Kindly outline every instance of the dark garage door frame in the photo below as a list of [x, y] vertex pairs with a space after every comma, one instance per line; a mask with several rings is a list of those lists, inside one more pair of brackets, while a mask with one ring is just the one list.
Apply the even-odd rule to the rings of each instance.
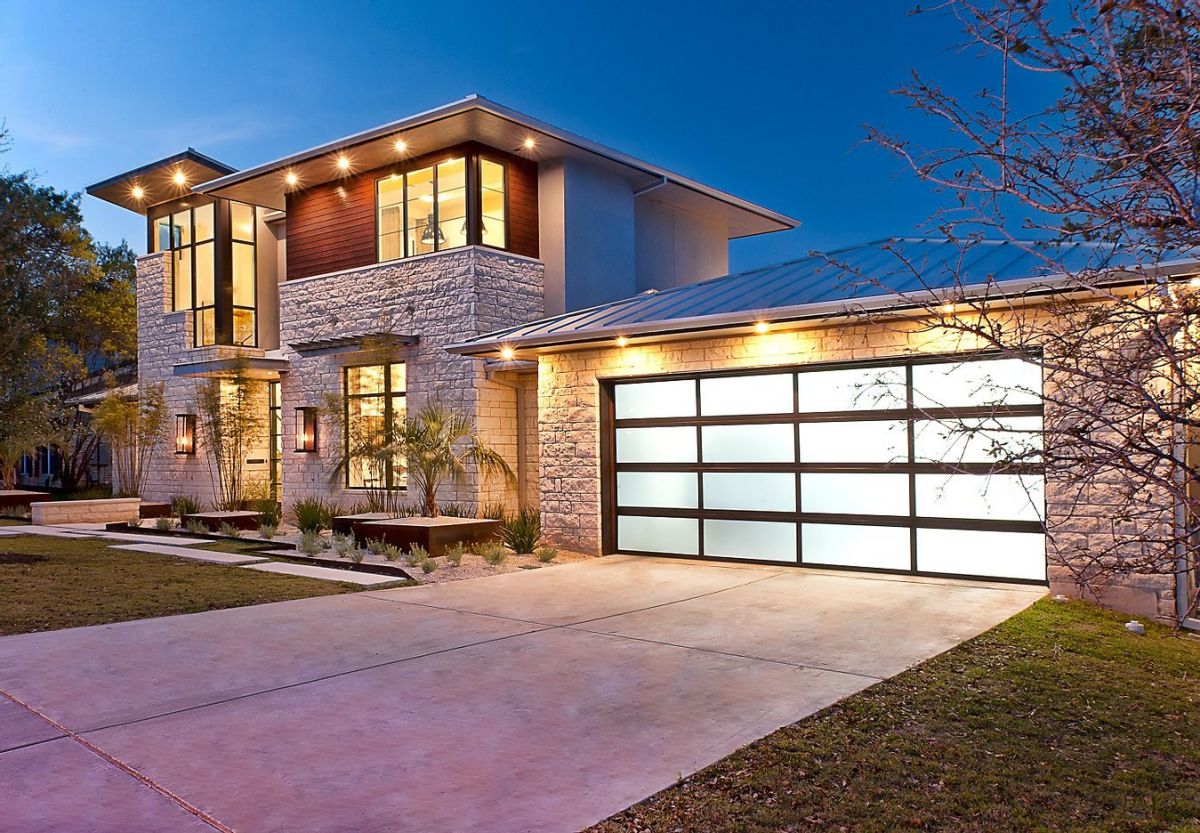
[[[1046, 579], [1013, 578], [918, 570], [917, 530], [922, 529], [1034, 533], [1045, 534], [1042, 521], [995, 520], [917, 516], [915, 480], [918, 474], [1045, 474], [1042, 464], [1025, 463], [1002, 466], [989, 462], [915, 463], [914, 436], [917, 422], [941, 419], [976, 419], [1044, 416], [1042, 404], [943, 408], [914, 407], [913, 367], [924, 364], [985, 361], [1012, 357], [993, 353], [971, 353], [896, 357], [888, 359], [834, 362], [601, 378], [599, 382], [602, 552], [732, 562], [793, 565], [788, 561], [704, 555], [704, 520], [783, 521], [796, 524], [796, 566], [829, 569], [1045, 585]], [[908, 475], [909, 512], [904, 515], [831, 514], [799, 511], [789, 512], [703, 509], [703, 476], [704, 472], [790, 472], [796, 479], [796, 510], [801, 508], [801, 473], [883, 473]], [[872, 421], [880, 420], [907, 421], [908, 462], [880, 463], [800, 463], [800, 431], [804, 423]], [[833, 370], [902, 367], [905, 373], [906, 407], [896, 409], [800, 412], [796, 374]], [[805, 523], [899, 527], [908, 528], [911, 560], [908, 570], [805, 562], [801, 532]], [[700, 393], [702, 378], [792, 374], [792, 412], [729, 416], [701, 416]], [[792, 423], [795, 453], [791, 463], [703, 463], [702, 427]], [[697, 463], [616, 463], [616, 430], [620, 428], [694, 426], [697, 432]], [[696, 416], [617, 419], [615, 415], [615, 390], [622, 383], [695, 380]], [[697, 472], [697, 509], [617, 506], [617, 472]], [[640, 551], [617, 547], [617, 515], [698, 519], [698, 555]]]

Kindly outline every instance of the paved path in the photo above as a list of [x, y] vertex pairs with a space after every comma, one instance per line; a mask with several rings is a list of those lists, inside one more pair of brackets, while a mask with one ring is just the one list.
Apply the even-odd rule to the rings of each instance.
[[627, 806], [749, 742], [983, 631], [1031, 603], [1041, 591], [1019, 587], [612, 556], [541, 570], [429, 586], [375, 591], [0, 639], [0, 737], [1, 831], [328, 831], [497, 833], [577, 830]]

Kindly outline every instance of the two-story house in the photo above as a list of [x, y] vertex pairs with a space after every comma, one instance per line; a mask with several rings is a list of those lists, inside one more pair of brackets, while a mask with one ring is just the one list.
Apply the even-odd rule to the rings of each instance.
[[[901, 240], [908, 260], [898, 263], [891, 240], [837, 252], [837, 259], [879, 283], [856, 282], [818, 256], [728, 276], [729, 240], [796, 227], [787, 217], [479, 98], [470, 98], [238, 172], [192, 150], [92, 185], [88, 192], [146, 216], [148, 253], [138, 263], [139, 384], [162, 384], [177, 424], [174, 443], [154, 458], [146, 499], [186, 493], [214, 502], [209, 466], [196, 449], [195, 379], [226, 375], [237, 360], [265, 382], [262, 447], [245, 460], [248, 472], [286, 505], [312, 495], [352, 504], [373, 477], [404, 485], [404, 471], [375, 472], [353, 460], [331, 481], [332, 463], [346, 454], [352, 428], [382, 426], [430, 401], [462, 409], [517, 473], [515, 484], [473, 478], [439, 497], [469, 504], [537, 505], [549, 540], [582, 550], [1043, 583], [1076, 594], [1072, 557], [1086, 560], [1089, 539], [1114, 532], [1103, 491], [1046, 472], [1039, 452], [1046, 406], [1040, 365], [1009, 355], [990, 355], [955, 332], [931, 326], [903, 293], [951, 287], [947, 308], [1047, 281], [1039, 256], [1011, 243], [982, 243], [966, 252], [950, 241]], [[1185, 612], [1197, 565], [1170, 576], [1133, 574], [1116, 581], [1107, 602], [1168, 620]], [[1046, 525], [1052, 523], [1082, 550], [1047, 558]], [[1085, 244], [1058, 255], [1068, 268], [1101, 267]], [[1194, 260], [1156, 272], [1169, 279], [1198, 272]], [[1022, 464], [997, 467], [1007, 450], [1021, 443]], [[1164, 504], [1152, 523], [1174, 524], [1174, 507]], [[328, 418], [329, 396], [341, 402], [342, 419]]]

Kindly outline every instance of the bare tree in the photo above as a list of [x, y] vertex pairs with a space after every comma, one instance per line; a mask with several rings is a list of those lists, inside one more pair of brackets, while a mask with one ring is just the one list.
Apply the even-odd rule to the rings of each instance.
[[108, 442], [112, 452], [113, 480], [113, 492], [115, 496], [140, 496], [144, 487], [150, 459], [157, 451], [166, 431], [167, 419], [162, 383], [143, 388], [140, 396], [112, 393], [98, 405], [92, 417], [92, 423], [99, 435]]
[[[962, 256], [930, 264], [914, 257], [901, 240], [892, 245], [894, 268], [869, 274], [829, 257], [849, 281], [889, 295], [910, 314], [887, 321], [961, 351], [989, 350], [1035, 362], [1044, 370], [1045, 464], [1054, 494], [1048, 526], [1054, 565], [1069, 572], [1080, 587], [1101, 594], [1109, 583], [1132, 574], [1179, 577], [1195, 569], [1200, 523], [1199, 460], [1193, 450], [1200, 421], [1199, 333], [1200, 283], [1174, 263], [1200, 245], [1200, 16], [1195, 0], [1072, 0], [1056, 5], [1040, 0], [951, 1], [938, 9], [956, 14], [978, 58], [995, 68], [997, 84], [969, 102], [918, 76], [898, 94], [946, 128], [948, 138], [942, 147], [923, 147], [873, 128], [868, 137], [907, 161], [916, 175], [951, 194], [953, 203], [929, 224], [958, 246]], [[999, 283], [966, 267], [984, 236], [1022, 248], [1043, 275], [1019, 284]], [[1061, 93], [1045, 102], [1034, 102], [1022, 75], [1050, 80]], [[1172, 611], [1181, 619], [1196, 610], [1195, 590]], [[1010, 455], [998, 467], [1022, 462]]]
[[205, 453], [220, 509], [238, 511], [249, 494], [245, 474], [246, 459], [254, 450], [265, 443], [266, 415], [264, 384], [251, 376], [245, 359], [239, 359], [226, 377], [201, 379], [196, 386], [196, 398], [200, 421], [201, 445]]

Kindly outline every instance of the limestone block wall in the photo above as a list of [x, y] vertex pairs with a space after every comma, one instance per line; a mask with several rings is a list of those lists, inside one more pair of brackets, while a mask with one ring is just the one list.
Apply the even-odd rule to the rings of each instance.
[[[923, 322], [892, 321], [830, 326], [760, 335], [684, 340], [541, 355], [538, 370], [538, 436], [542, 524], [547, 537], [562, 546], [599, 554], [601, 547], [599, 380], [665, 373], [776, 366], [895, 357], [918, 354], [971, 352], [984, 346], [955, 333], [931, 331]], [[1142, 615], [1171, 619], [1174, 611], [1174, 583], [1170, 575], [1140, 574], [1122, 576], [1097, 592], [1082, 590], [1075, 576], [1087, 552], [1111, 543], [1122, 528], [1113, 521], [1112, 488], [1102, 478], [1086, 485], [1073, 485], [1051, 470], [1047, 472], [1047, 508], [1049, 575], [1051, 590], [1072, 595], [1091, 595], [1106, 604]], [[1059, 415], [1053, 403], [1046, 404], [1046, 424], [1053, 424]], [[1169, 508], [1160, 517], [1143, 519], [1148, 524], [1169, 522]], [[1048, 390], [1054, 389], [1054, 380], [1046, 380]]]
[[[542, 262], [482, 247], [471, 247], [281, 283], [280, 287], [281, 345], [290, 367], [281, 384], [284, 501], [287, 506], [304, 497], [327, 497], [347, 505], [363, 500], [363, 494], [331, 479], [342, 437], [335, 437], [335, 423], [322, 416], [317, 453], [294, 453], [295, 408], [325, 406], [326, 395], [341, 393], [344, 367], [377, 363], [382, 357], [355, 351], [302, 356], [292, 345], [350, 336], [384, 333], [418, 336], [418, 343], [395, 348], [388, 357], [406, 364], [408, 410], [415, 411], [434, 400], [466, 411], [476, 422], [481, 433], [516, 469], [517, 436], [515, 390], [500, 381], [490, 380], [481, 361], [447, 353], [446, 346], [491, 330], [540, 317], [543, 307]], [[441, 502], [484, 503], [502, 501], [513, 507], [516, 502], [515, 488], [500, 481], [483, 481], [472, 473], [463, 484], [446, 488], [438, 495]]]

